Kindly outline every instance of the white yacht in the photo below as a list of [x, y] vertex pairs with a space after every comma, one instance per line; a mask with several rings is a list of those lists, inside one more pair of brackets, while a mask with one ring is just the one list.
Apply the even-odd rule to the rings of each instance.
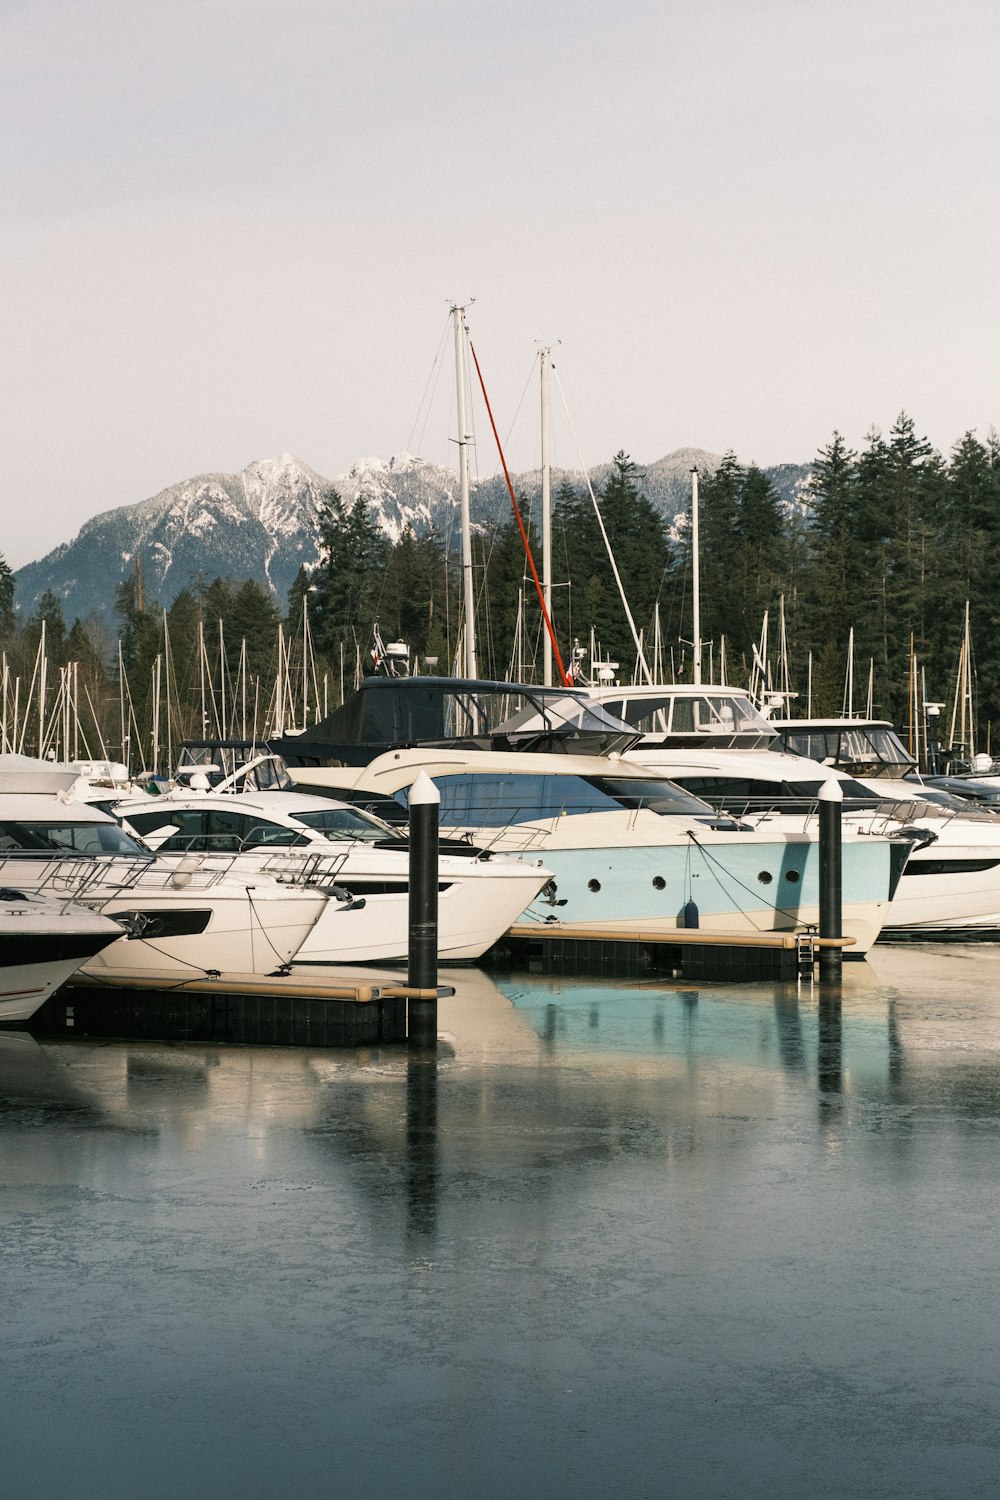
[[159, 861], [98, 807], [71, 800], [76, 773], [22, 757], [3, 755], [0, 759], [0, 884], [26, 894], [36, 893], [74, 901], [118, 922], [127, 932], [82, 965], [82, 972], [110, 983], [152, 983], [223, 974], [269, 974], [289, 963], [326, 907], [327, 893], [302, 882], [281, 884], [261, 873], [249, 879], [230, 865], [208, 864], [194, 854], [179, 862]]
[[906, 827], [922, 829], [923, 841], [914, 848], [886, 923], [886, 938], [1000, 940], [1000, 821], [993, 812], [938, 789], [905, 778], [915, 769], [915, 763], [888, 721], [860, 719], [775, 720], [778, 744], [816, 772], [818, 762], [824, 775], [848, 775]]
[[[477, 846], [543, 859], [555, 877], [525, 911], [525, 920], [557, 918], [566, 925], [610, 924], [625, 932], [651, 928], [664, 933], [683, 927], [695, 906], [700, 927], [725, 932], [793, 931], [818, 922], [818, 844], [815, 832], [805, 828], [761, 829], [723, 817], [652, 770], [622, 757], [421, 747], [386, 751], [365, 765], [296, 766], [289, 769], [298, 785], [319, 787], [363, 806], [393, 799], [405, 806], [407, 789], [422, 769], [433, 778], [441, 794], [441, 828], [470, 837]], [[893, 884], [908, 849], [884, 837], [856, 836], [848, 830], [844, 838], [843, 927], [857, 941], [850, 954], [862, 955], [876, 938], [886, 914]]]
[[88, 960], [123, 936], [123, 928], [108, 918], [68, 902], [31, 894], [5, 885], [0, 888], [0, 1025], [21, 1025], [28, 1021], [56, 989]]
[[[940, 790], [902, 779], [915, 764], [887, 721], [835, 720], [765, 720], [743, 690], [718, 686], [659, 685], [593, 689], [605, 711], [622, 714], [643, 735], [627, 757], [660, 772], [717, 808], [767, 827], [814, 825], [815, 800], [824, 781], [839, 780], [845, 799], [845, 831], [912, 840], [911, 851], [894, 892], [882, 933], [884, 939], [1000, 938], [1000, 820]], [[743, 744], [731, 744], [732, 724], [743, 725]], [[746, 735], [757, 735], [757, 748], [746, 746]]]
[[[241, 768], [219, 787], [210, 787], [204, 774], [195, 772], [188, 785], [157, 796], [131, 797], [115, 803], [115, 814], [166, 862], [196, 856], [210, 864], [217, 855], [244, 872], [258, 872], [277, 881], [306, 880], [332, 892], [332, 899], [294, 957], [295, 965], [405, 961], [408, 946], [409, 858], [405, 827], [394, 829], [376, 817], [330, 798], [293, 791], [237, 790], [238, 786], [256, 782], [262, 769], [272, 785], [278, 773], [262, 763], [276, 758], [259, 756]], [[495, 943], [548, 883], [552, 874], [539, 859], [528, 861], [495, 855], [462, 842], [446, 840], [439, 856], [438, 943], [442, 961], [474, 961]]]

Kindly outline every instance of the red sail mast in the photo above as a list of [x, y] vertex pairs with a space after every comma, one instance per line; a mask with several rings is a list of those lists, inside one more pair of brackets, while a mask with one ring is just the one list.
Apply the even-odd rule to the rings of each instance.
[[544, 592], [532, 554], [526, 530], [515, 494], [487, 393], [478, 359], [470, 338], [469, 345], [478, 378], [503, 469], [505, 479], [524, 547], [526, 556], [534, 582], [543, 619], [563, 685], [572, 687], [572, 682], [564, 667], [551, 618], [545, 602]]

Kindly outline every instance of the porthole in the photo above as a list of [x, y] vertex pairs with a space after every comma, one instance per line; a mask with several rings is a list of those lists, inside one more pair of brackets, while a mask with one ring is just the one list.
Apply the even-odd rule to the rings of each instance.
[[601, 884], [599, 880], [595, 879], [588, 880], [588, 890], [595, 893], [599, 892], [601, 889]]
[[785, 879], [790, 883], [797, 883], [800, 879], [800, 875], [798, 871], [790, 870], [785, 875]]
[[758, 881], [766, 886], [771, 883], [773, 879], [771, 872], [764, 870], [759, 872], [758, 877]]
[[665, 890], [666, 883], [665, 879], [660, 875], [653, 877], [652, 884], [655, 890]]

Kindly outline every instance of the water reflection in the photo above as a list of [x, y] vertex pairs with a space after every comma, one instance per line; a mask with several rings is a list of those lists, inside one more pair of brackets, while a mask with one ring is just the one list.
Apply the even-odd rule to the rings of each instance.
[[995, 1474], [993, 1324], [1000, 1311], [992, 1265], [1000, 1208], [994, 1161], [1000, 1137], [1000, 1028], [988, 954], [933, 953], [888, 955], [845, 975], [839, 992], [780, 986], [634, 985], [458, 973], [455, 1001], [442, 1002], [439, 1049], [309, 1050], [0, 1039], [0, 1208], [7, 1296], [0, 1370], [8, 1396], [0, 1420], [9, 1493], [267, 1494], [326, 1488], [348, 1459], [350, 1493], [589, 1496], [661, 1492], [665, 1472], [677, 1494], [954, 1496], [987, 1492]]
[[829, 1123], [839, 1112], [844, 1083], [843, 1072], [843, 1024], [841, 988], [838, 981], [821, 987], [817, 1008], [817, 1082], [820, 1123]]
[[438, 1096], [438, 1058], [436, 1049], [409, 1049], [406, 1061], [406, 1156], [407, 1228], [411, 1244], [418, 1249], [432, 1252], [436, 1227], [439, 1186]]
[[799, 996], [796, 990], [789, 988], [788, 992], [776, 995], [774, 999], [774, 1006], [777, 1028], [779, 1051], [783, 1066], [793, 1072], [804, 1072], [806, 1067], [806, 1055]]

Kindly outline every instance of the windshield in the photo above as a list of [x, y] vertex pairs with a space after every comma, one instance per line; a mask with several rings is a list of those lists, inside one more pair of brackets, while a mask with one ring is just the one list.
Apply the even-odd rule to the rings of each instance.
[[793, 753], [861, 775], [881, 775], [899, 778], [915, 764], [896, 734], [888, 725], [863, 725], [797, 729], [792, 725], [786, 725], [781, 731], [780, 737], [784, 747]]
[[[541, 819], [613, 811], [642, 809], [662, 815], [677, 815], [712, 819], [712, 808], [667, 780], [633, 777], [593, 777], [506, 773], [473, 773], [435, 778], [441, 796], [440, 825], [459, 828], [499, 827]], [[397, 799], [406, 806], [407, 791], [397, 792]]]
[[629, 726], [599, 703], [568, 693], [542, 694], [537, 698], [520, 695], [522, 708], [496, 727], [498, 732], [507, 734], [557, 728], [573, 728], [589, 732], [610, 732], [620, 734], [628, 730]]
[[330, 841], [349, 840], [377, 843], [391, 839], [395, 840], [399, 837], [389, 826], [373, 816], [353, 808], [332, 808], [313, 811], [298, 812], [293, 815], [293, 821], [321, 833]]
[[[771, 810], [788, 813], [814, 813], [824, 781], [819, 780], [790, 781], [766, 779], [754, 776], [689, 774], [678, 771], [677, 778], [686, 789], [702, 798], [713, 807], [736, 811]], [[855, 780], [844, 778], [838, 780], [846, 808], [877, 806], [880, 800], [876, 793]]]
[[752, 729], [767, 737], [774, 737], [775, 730], [760, 714], [750, 699], [736, 694], [706, 693], [700, 696], [675, 694], [666, 691], [660, 696], [645, 695], [604, 700], [604, 706], [608, 712], [626, 721], [637, 730], [647, 733], [699, 734], [727, 736]]
[[55, 851], [91, 854], [115, 854], [148, 856], [148, 851], [116, 825], [94, 822], [72, 823], [64, 821], [48, 823], [36, 821], [29, 823], [0, 822], [0, 853], [13, 855]]
[[222, 781], [238, 774], [241, 790], [291, 790], [293, 785], [282, 758], [255, 742], [216, 742], [189, 742], [181, 748], [176, 773], [177, 779], [183, 783], [198, 772], [205, 775], [210, 786], [218, 786]]

